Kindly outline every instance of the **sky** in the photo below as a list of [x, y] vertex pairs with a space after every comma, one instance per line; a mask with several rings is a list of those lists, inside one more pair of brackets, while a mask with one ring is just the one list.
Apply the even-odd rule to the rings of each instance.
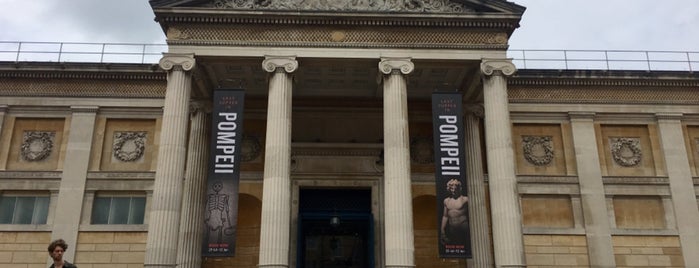
[[[511, 49], [557, 49], [699, 51], [699, 0], [512, 0], [518, 4], [528, 7], [518, 28], [510, 39]], [[0, 41], [83, 42], [108, 43], [165, 43], [164, 34], [156, 22], [147, 0], [0, 0]]]

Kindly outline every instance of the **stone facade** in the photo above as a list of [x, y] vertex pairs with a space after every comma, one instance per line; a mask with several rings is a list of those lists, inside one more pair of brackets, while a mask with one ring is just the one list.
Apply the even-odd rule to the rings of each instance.
[[[415, 6], [394, 6], [400, 1], [358, 1], [368, 6], [350, 7], [331, 1], [306, 1], [308, 12], [291, 12], [277, 1], [150, 1], [171, 45], [160, 64], [0, 63], [0, 193], [3, 198], [39, 197], [49, 200], [46, 208], [35, 205], [36, 214], [46, 214], [27, 223], [0, 224], [0, 267], [47, 267], [46, 246], [51, 239], [63, 238], [71, 245], [65, 257], [82, 267], [304, 267], [304, 224], [312, 218], [304, 205], [304, 190], [365, 191], [367, 206], [362, 217], [367, 236], [365, 267], [692, 267], [699, 249], [699, 120], [698, 75], [689, 72], [579, 71], [516, 70], [506, 57], [507, 39], [518, 25], [523, 8], [505, 1], [431, 1], [418, 13]], [[209, 116], [213, 89], [243, 87], [246, 93], [236, 257], [191, 258], [201, 250], [201, 241], [177, 241], [199, 226], [193, 215], [207, 204], [197, 201], [194, 185], [205, 177], [195, 171], [205, 169], [201, 147], [207, 140], [201, 115]], [[469, 215], [474, 251], [471, 259], [443, 259], [438, 257], [438, 199], [434, 171], [430, 93], [445, 90], [463, 92], [466, 110], [470, 208]], [[126, 216], [105, 212], [104, 201], [134, 203], [136, 223], [114, 224]]]

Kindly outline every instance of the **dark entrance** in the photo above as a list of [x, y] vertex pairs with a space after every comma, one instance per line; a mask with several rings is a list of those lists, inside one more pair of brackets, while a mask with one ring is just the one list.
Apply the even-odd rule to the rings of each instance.
[[300, 189], [298, 246], [297, 267], [302, 268], [357, 268], [374, 267], [373, 228], [373, 219], [371, 211], [371, 190], [367, 189]]

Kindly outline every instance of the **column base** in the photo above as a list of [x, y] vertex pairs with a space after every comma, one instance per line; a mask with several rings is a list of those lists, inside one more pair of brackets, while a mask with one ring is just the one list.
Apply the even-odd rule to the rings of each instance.
[[414, 265], [387, 265], [384, 267], [389, 268], [413, 268], [416, 266]]
[[144, 264], [143, 268], [175, 268], [178, 266], [175, 264]]
[[527, 266], [523, 264], [511, 264], [509, 265], [496, 265], [497, 268], [521, 268], [519, 267], [523, 268]]
[[289, 266], [290, 265], [280, 264], [260, 264], [256, 267], [263, 268], [288, 268]]

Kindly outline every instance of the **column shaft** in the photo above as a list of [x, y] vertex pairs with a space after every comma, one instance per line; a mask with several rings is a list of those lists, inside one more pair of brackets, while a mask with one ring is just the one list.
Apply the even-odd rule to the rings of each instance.
[[[407, 80], [399, 69], [407, 65], [412, 72], [412, 63], [406, 60], [382, 60], [383, 67], [380, 62], [380, 68], [384, 74], [383, 82], [384, 86], [383, 105], [384, 117], [383, 121], [384, 129], [384, 167], [385, 241], [386, 267], [414, 267], [414, 242], [411, 185], [410, 159], [408, 121], [407, 92]], [[402, 71], [406, 74], [410, 72]]]
[[197, 268], [201, 267], [202, 257], [202, 249], [204, 208], [206, 207], [205, 198], [207, 183], [207, 160], [209, 156], [208, 133], [211, 119], [210, 114], [205, 111], [205, 109], [199, 108], [194, 110], [191, 120], [190, 128], [187, 163], [186, 166], [180, 231], [177, 263], [179, 268]]
[[191, 73], [187, 71], [193, 67], [193, 58], [189, 56], [170, 56], [166, 54], [161, 61], [161, 66], [168, 71], [168, 80], [163, 113], [161, 134], [158, 155], [158, 163], [155, 176], [153, 195], [151, 206], [144, 267], [176, 267], [177, 251], [180, 216], [180, 211], [182, 196], [182, 188], [187, 149], [187, 133], [189, 118], [189, 102], [191, 90]]
[[690, 266], [699, 264], [699, 217], [699, 211], [697, 208], [697, 203], [687, 151], [684, 141], [683, 129], [681, 121], [681, 115], [661, 114], [658, 118], [659, 134], [667, 167], [672, 197], [672, 202], [676, 218], [677, 227], [680, 235], [680, 242], [685, 265]]
[[289, 255], [291, 195], [290, 165], [291, 159], [291, 140], [292, 76], [286, 72], [293, 72], [297, 66], [294, 58], [278, 58], [266, 58], [262, 66], [268, 71], [272, 72], [269, 82], [269, 89], [266, 134], [262, 208], [261, 215], [261, 227], [259, 267], [284, 268], [289, 266]]
[[469, 214], [473, 261], [474, 268], [488, 268], [493, 267], [493, 262], [488, 222], [486, 216], [488, 214], [486, 204], [484, 177], [482, 166], [482, 156], [481, 151], [479, 119], [477, 116], [469, 112], [465, 118], [465, 141], [467, 168], [467, 181], [469, 201]]
[[73, 111], [70, 121], [70, 132], [68, 140], [61, 182], [59, 190], [57, 203], [55, 207], [61, 213], [55, 213], [53, 224], [52, 240], [63, 238], [68, 244], [71, 249], [65, 253], [64, 258], [70, 261], [74, 260], [75, 250], [77, 244], [78, 228], [80, 224], [81, 210], [71, 208], [82, 208], [87, 173], [90, 157], [97, 107], [70, 107]]
[[578, 175], [585, 228], [586, 232], [589, 259], [591, 267], [615, 267], [615, 261], [606, 201], [602, 178], [594, 124], [593, 123], [593, 113], [571, 113], [571, 123]]
[[508, 61], [497, 60], [493, 61], [484, 61], [481, 66], [483, 71], [486, 75], [484, 79], [484, 100], [487, 158], [487, 162], [491, 205], [494, 252], [496, 267], [525, 267], [521, 220], [521, 212], [519, 206], [519, 199], [515, 174], [511, 124], [508, 107], [507, 86], [505, 76], [514, 73], [514, 66]]

